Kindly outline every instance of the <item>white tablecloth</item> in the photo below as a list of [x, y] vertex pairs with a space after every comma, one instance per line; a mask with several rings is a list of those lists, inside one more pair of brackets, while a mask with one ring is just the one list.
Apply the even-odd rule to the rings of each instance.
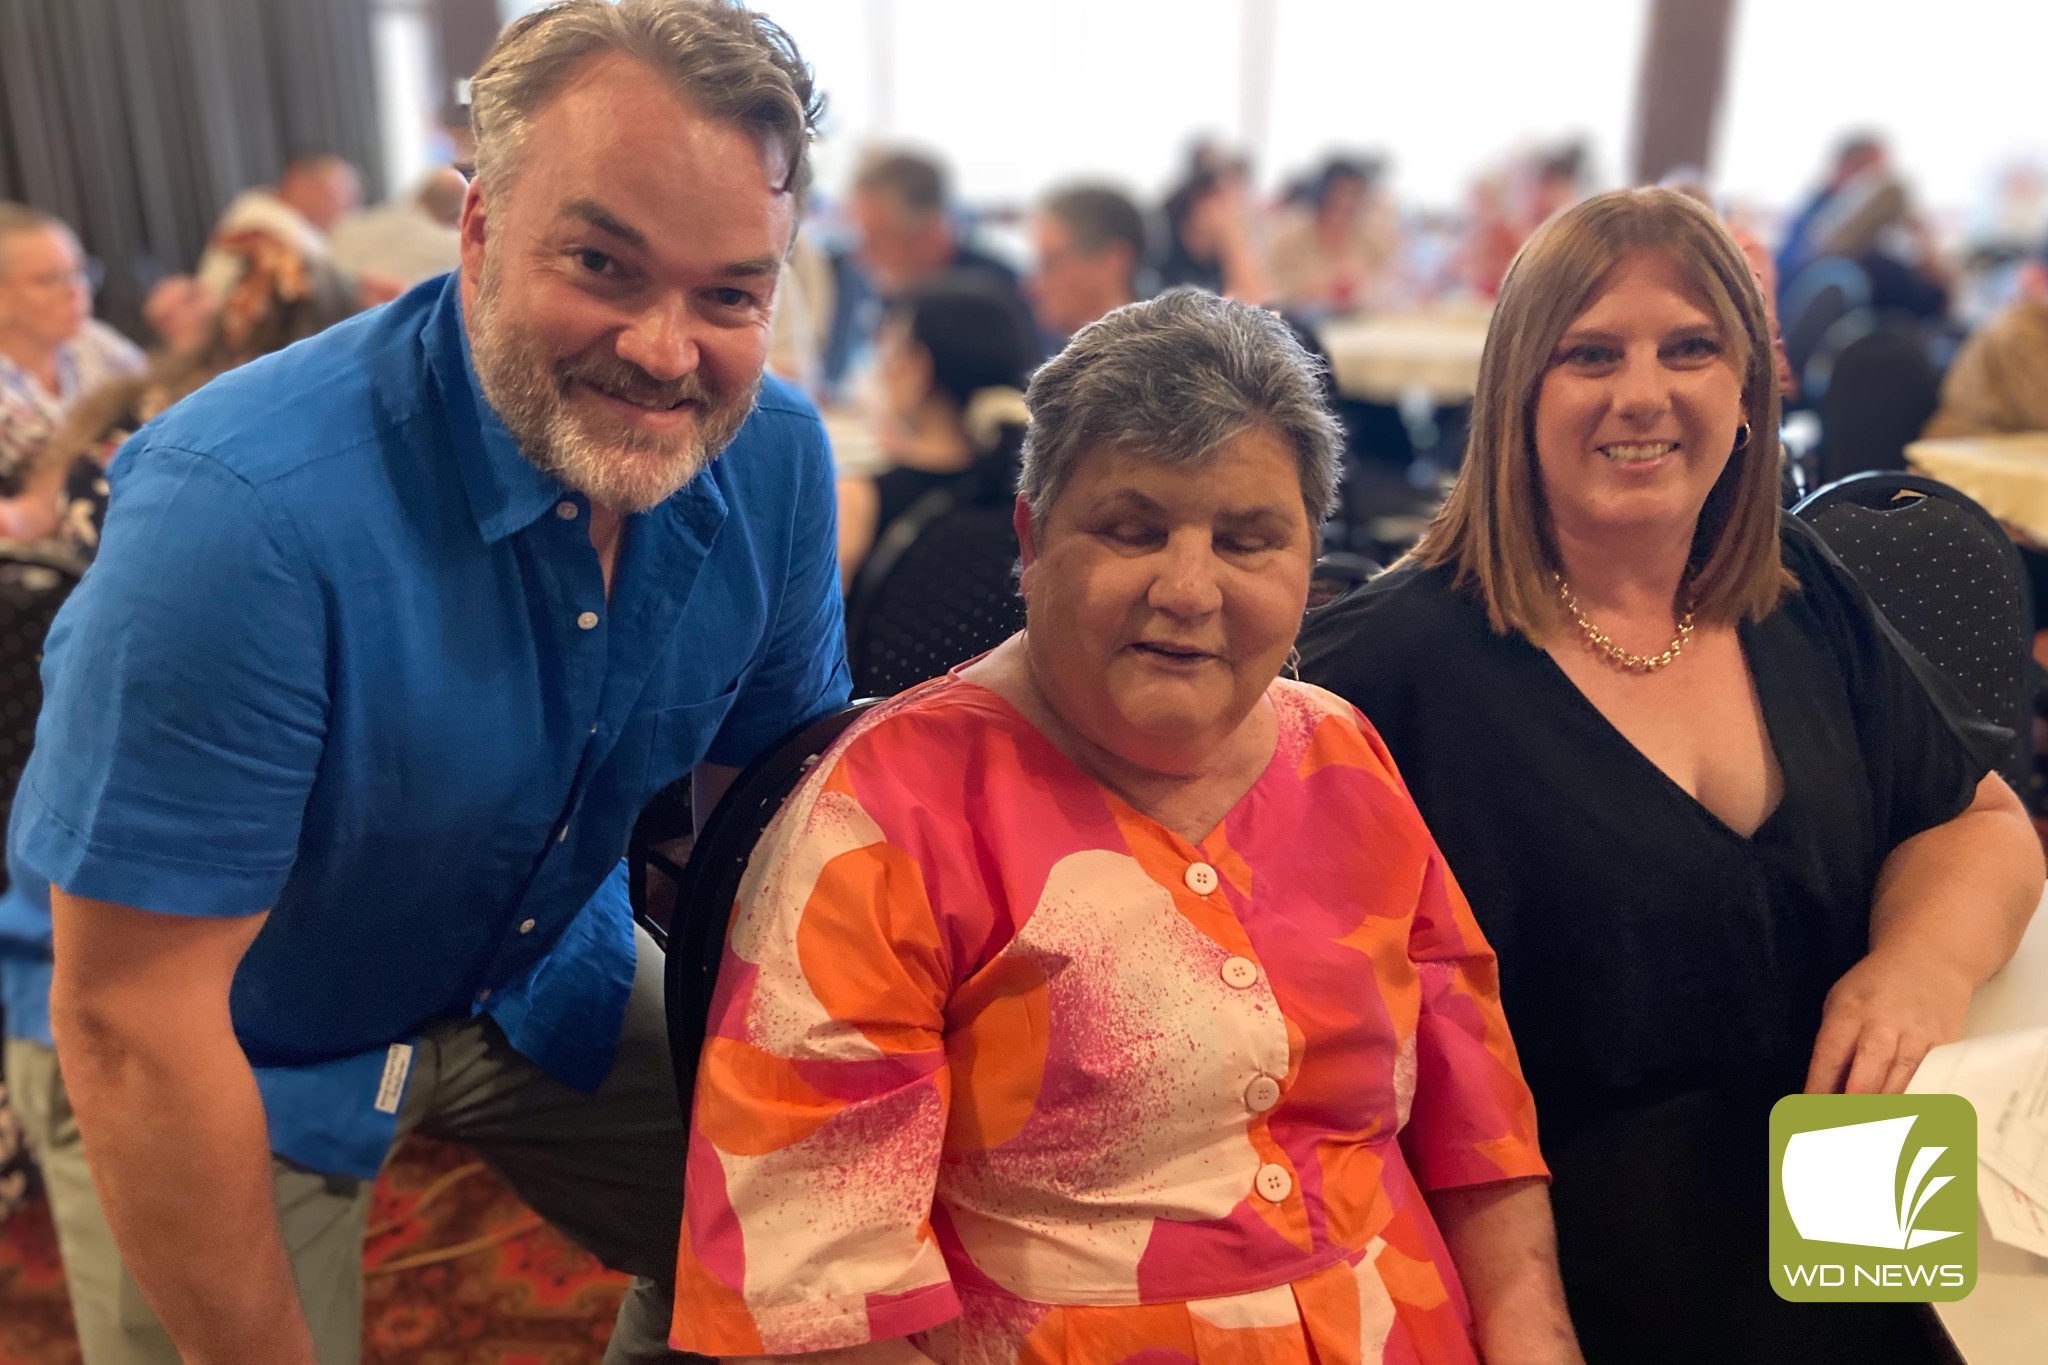
[[[1911, 466], [1958, 489], [1985, 507], [1991, 514], [2041, 544], [2048, 545], [2048, 432], [2012, 435], [1924, 440], [1907, 445], [1906, 454]], [[2042, 1359], [2048, 1359], [2048, 1348], [2044, 1348]]]
[[1454, 404], [1471, 398], [1475, 390], [1487, 325], [1487, 313], [1476, 310], [1451, 310], [1422, 314], [1395, 314], [1329, 321], [1316, 330], [1329, 359], [1336, 386], [1343, 396], [1381, 403], [1395, 403], [1410, 389], [1425, 392], [1438, 405]]
[[[1980, 1209], [1978, 1236], [1979, 1269], [1977, 1285], [1967, 1299], [1935, 1307], [1968, 1365], [2037, 1365], [2048, 1358], [2048, 1261], [1993, 1240]], [[1965, 1035], [1971, 1038], [2048, 1024], [2048, 903], [2043, 903], [2011, 963], [1976, 993], [1965, 1021]]]

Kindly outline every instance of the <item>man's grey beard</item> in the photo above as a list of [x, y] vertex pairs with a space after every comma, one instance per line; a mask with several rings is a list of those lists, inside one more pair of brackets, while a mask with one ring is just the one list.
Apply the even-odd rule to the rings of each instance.
[[[759, 388], [759, 375], [744, 393], [720, 401], [695, 371], [673, 381], [657, 381], [637, 366], [613, 356], [579, 356], [556, 362], [547, 355], [535, 336], [498, 312], [496, 262], [487, 254], [470, 323], [471, 356], [483, 394], [530, 463], [597, 504], [626, 513], [648, 510], [674, 494], [730, 444], [751, 411]], [[635, 400], [667, 404], [686, 399], [699, 404], [692, 430], [660, 435], [638, 430], [602, 411], [584, 412], [570, 408], [570, 393], [575, 382]]]

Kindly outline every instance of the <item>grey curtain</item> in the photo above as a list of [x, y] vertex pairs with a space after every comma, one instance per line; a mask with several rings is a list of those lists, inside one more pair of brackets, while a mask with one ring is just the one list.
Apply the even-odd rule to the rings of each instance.
[[382, 173], [368, 0], [0, 0], [0, 196], [32, 204], [66, 219], [108, 270], [100, 312], [116, 325], [142, 338], [139, 308], [149, 286], [163, 274], [192, 269], [217, 213], [240, 189], [270, 181], [290, 157], [319, 150], [342, 154], [362, 170], [368, 195], [381, 195]]

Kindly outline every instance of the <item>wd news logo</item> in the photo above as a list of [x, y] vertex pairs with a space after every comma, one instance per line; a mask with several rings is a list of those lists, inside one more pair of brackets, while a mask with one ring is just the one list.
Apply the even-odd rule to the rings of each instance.
[[1976, 1280], [1976, 1114], [1968, 1101], [1954, 1095], [1787, 1095], [1773, 1109], [1770, 1124], [1773, 1178], [1770, 1246], [1772, 1286], [1781, 1297], [1793, 1301], [1952, 1301], [1968, 1296]]

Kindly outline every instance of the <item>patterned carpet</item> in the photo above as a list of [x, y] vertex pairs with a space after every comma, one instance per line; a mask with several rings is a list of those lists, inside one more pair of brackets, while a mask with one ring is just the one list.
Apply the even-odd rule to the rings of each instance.
[[[366, 1250], [365, 1365], [593, 1365], [600, 1360], [624, 1289], [625, 1277], [605, 1271], [591, 1257], [543, 1224], [462, 1148], [415, 1137], [404, 1143], [378, 1181]], [[48, 1207], [38, 1201], [0, 1227], [0, 1365], [79, 1365]], [[462, 1252], [451, 1260], [435, 1259], [449, 1249]]]

